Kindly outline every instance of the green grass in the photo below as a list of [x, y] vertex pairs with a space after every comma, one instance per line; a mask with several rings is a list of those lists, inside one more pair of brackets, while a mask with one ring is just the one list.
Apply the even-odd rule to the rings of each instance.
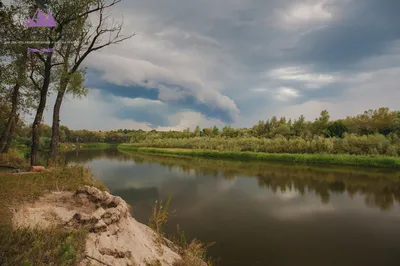
[[225, 151], [205, 150], [183, 149], [172, 149], [150, 148], [138, 148], [132, 145], [126, 144], [118, 145], [118, 150], [125, 152], [137, 152], [159, 154], [191, 156], [210, 158], [241, 160], [247, 161], [248, 160], [275, 161], [288, 162], [295, 163], [316, 164], [350, 165], [359, 166], [396, 168], [400, 168], [400, 158], [384, 156], [368, 156], [339, 154], [296, 154], [248, 152], [231, 152]]
[[79, 166], [74, 167], [56, 168], [47, 172], [31, 174], [14, 174], [0, 173], [0, 265], [75, 265], [82, 255], [84, 248], [86, 233], [85, 229], [73, 230], [69, 230], [58, 228], [54, 228], [43, 230], [21, 229], [13, 230], [11, 225], [12, 209], [20, 207], [24, 202], [33, 201], [51, 191], [74, 191], [79, 187], [85, 185], [94, 186], [104, 191], [106, 188], [103, 184], [93, 179], [89, 170]]
[[77, 265], [83, 254], [85, 245], [87, 232], [84, 230], [68, 230], [56, 228], [41, 230], [22, 229], [14, 230], [9, 226], [1, 225], [0, 228], [0, 265], [24, 265], [28, 266], [43, 265]]

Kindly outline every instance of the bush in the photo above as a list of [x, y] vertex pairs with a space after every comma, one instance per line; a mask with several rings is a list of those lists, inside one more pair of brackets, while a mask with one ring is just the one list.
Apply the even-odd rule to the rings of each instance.
[[359, 136], [354, 134], [343, 133], [343, 138], [330, 138], [316, 137], [308, 139], [297, 137], [289, 138], [279, 135], [273, 139], [250, 137], [227, 138], [223, 137], [196, 137], [183, 139], [171, 138], [147, 138], [139, 142], [131, 144], [136, 147], [163, 148], [192, 149], [243, 152], [287, 153], [296, 153], [300, 154], [305, 153], [317, 154], [321, 153], [334, 154], [369, 155], [384, 155], [399, 156], [400, 143], [393, 143], [390, 139], [380, 134]]
[[7, 167], [23, 167], [27, 166], [27, 163], [22, 153], [16, 149], [11, 149], [7, 152], [9, 153], [0, 153], [0, 166]]

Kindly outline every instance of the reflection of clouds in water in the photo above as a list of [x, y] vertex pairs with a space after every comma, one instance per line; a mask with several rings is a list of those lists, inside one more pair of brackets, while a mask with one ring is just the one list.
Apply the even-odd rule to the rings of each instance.
[[[235, 176], [233, 179], [213, 178], [207, 180], [209, 181], [201, 182], [201, 181], [197, 183], [197, 192], [201, 195], [209, 195], [212, 191], [214, 195], [218, 195], [219, 192], [227, 192], [234, 188], [237, 182], [237, 178]], [[236, 188], [242, 190], [240, 189], [242, 188], [238, 187]]]
[[302, 202], [299, 204], [290, 204], [292, 205], [287, 204], [283, 206], [277, 206], [268, 213], [275, 218], [282, 219], [298, 219], [311, 218], [313, 214], [330, 213], [335, 211], [337, 209], [331, 204], [324, 204], [318, 201], [310, 200], [311, 201]]
[[172, 166], [174, 167], [169, 168], [169, 171], [174, 174], [175, 177], [184, 179], [188, 179], [188, 178], [192, 179], [196, 178], [196, 173], [194, 169], [185, 170], [181, 167], [177, 166]]
[[294, 191], [287, 191], [283, 192], [279, 191], [275, 193], [275, 196], [282, 200], [286, 201], [291, 200], [300, 196], [301, 196], [298, 192]]
[[220, 191], [226, 191], [231, 189], [235, 186], [237, 181], [237, 177], [235, 175], [233, 179], [223, 180], [225, 179], [218, 179], [216, 183], [217, 189]]
[[283, 191], [279, 191], [273, 192], [272, 190], [268, 190], [264, 188], [260, 188], [256, 191], [253, 191], [253, 196], [256, 200], [261, 201], [272, 200], [280, 202], [288, 202], [297, 198], [301, 199], [302, 195], [298, 192], [294, 190]]

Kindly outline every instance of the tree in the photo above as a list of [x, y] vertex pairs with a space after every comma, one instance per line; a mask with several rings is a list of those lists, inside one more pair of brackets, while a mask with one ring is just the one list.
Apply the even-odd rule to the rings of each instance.
[[262, 120], [260, 120], [257, 125], [256, 124], [253, 128], [253, 132], [254, 130], [255, 135], [259, 137], [264, 136], [265, 132], [265, 122]]
[[[88, 22], [88, 14], [79, 18], [69, 25], [69, 30], [68, 38], [77, 36], [79, 40], [77, 45], [69, 44], [62, 48], [59, 52], [63, 59], [62, 73], [60, 80], [60, 84], [53, 110], [53, 132], [51, 142], [49, 161], [50, 164], [55, 161], [56, 157], [59, 139], [60, 114], [60, 110], [64, 96], [67, 91], [68, 83], [70, 85], [68, 90], [76, 95], [86, 95], [86, 89], [83, 85], [83, 80], [84, 71], [79, 71], [79, 68], [83, 61], [93, 52], [101, 49], [107, 46], [120, 43], [134, 36], [135, 34], [125, 37], [120, 35], [123, 24], [113, 24], [107, 27], [109, 16], [104, 12], [109, 8], [121, 0], [115, 0], [110, 4], [106, 4], [105, 0], [96, 0], [98, 8], [99, 18], [96, 26], [94, 30]], [[94, 0], [84, 2], [79, 9], [82, 13], [92, 1]], [[102, 42], [101, 40], [104, 34], [110, 34], [107, 42]]]
[[203, 136], [211, 137], [213, 134], [213, 129], [211, 128], [205, 128], [201, 131], [203, 131]]
[[285, 138], [289, 138], [290, 134], [290, 130], [289, 126], [285, 124], [281, 124], [281, 125], [274, 129], [273, 134], [274, 136], [279, 135], [281, 135], [285, 137]]
[[0, 56], [5, 58], [0, 67], [0, 78], [3, 89], [6, 87], [10, 87], [11, 108], [0, 138], [0, 152], [4, 153], [7, 151], [6, 146], [12, 136], [13, 126], [17, 123], [18, 111], [20, 103], [21, 93], [22, 87], [26, 84], [27, 54], [27, 45], [22, 42], [27, 39], [29, 35], [21, 22], [16, 15], [17, 15], [19, 11], [15, 6], [7, 7], [1, 4], [0, 11], [0, 34], [5, 42], [10, 41], [21, 41], [23, 44], [7, 44], [2, 42], [0, 45]]
[[195, 129], [195, 133], [194, 131], [196, 137], [199, 137], [200, 135], [200, 127], [198, 124]]
[[[56, 27], [39, 29], [34, 28], [30, 30], [43, 38], [48, 40], [48, 45], [44, 48], [53, 49], [57, 48], [69, 25], [105, 8], [111, 7], [122, 0], [111, 0], [109, 4], [105, 4], [105, 1], [99, 0], [60, 1], [54, 0], [49, 2], [49, 6], [56, 22]], [[38, 104], [35, 117], [32, 126], [31, 164], [36, 165], [38, 161], [39, 133], [39, 126], [42, 121], [47, 99], [49, 89], [54, 77], [53, 67], [61, 65], [61, 62], [53, 62], [53, 53], [49, 52], [46, 56], [39, 53], [32, 53], [32, 62], [35, 58], [35, 63], [41, 63], [32, 65], [30, 77], [32, 83], [39, 93]], [[29, 17], [32, 16], [37, 8], [37, 5], [32, 5], [32, 1], [28, 0], [20, 0], [21, 4], [21, 10], [29, 10]]]
[[348, 129], [342, 120], [338, 120], [340, 121], [335, 121], [331, 124], [328, 127], [326, 133], [326, 137], [336, 137], [343, 138], [344, 133], [348, 132]]
[[396, 112], [396, 116], [393, 120], [392, 125], [392, 131], [396, 134], [400, 136], [400, 112]]
[[217, 126], [214, 126], [212, 130], [212, 135], [214, 136], [218, 136], [219, 134], [219, 128], [218, 130]]
[[314, 120], [312, 132], [315, 135], [321, 136], [325, 134], [326, 134], [326, 129], [327, 129], [329, 124], [329, 120], [330, 116], [328, 111], [327, 110], [323, 110], [322, 112], [321, 110], [320, 117]]
[[293, 124], [293, 134], [296, 136], [302, 136], [305, 132], [306, 126], [305, 122], [305, 118], [304, 115], [301, 115], [298, 120], [295, 120]]
[[221, 136], [227, 137], [231, 138], [234, 137], [235, 131], [229, 124], [228, 126], [226, 126], [222, 129]]

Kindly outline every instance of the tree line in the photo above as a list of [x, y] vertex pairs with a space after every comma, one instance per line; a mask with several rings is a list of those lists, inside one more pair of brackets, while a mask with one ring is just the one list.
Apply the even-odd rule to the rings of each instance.
[[[0, 35], [2, 39], [0, 45], [0, 86], [1, 104], [0, 109], [1, 127], [0, 150], [1, 154], [7, 152], [15, 136], [25, 135], [17, 130], [23, 130], [24, 126], [21, 118], [28, 113], [34, 114], [34, 120], [30, 127], [29, 135], [30, 139], [30, 162], [32, 166], [38, 164], [38, 153], [40, 145], [43, 114], [46, 107], [49, 93], [56, 93], [56, 100], [53, 109], [53, 117], [49, 147], [50, 151], [49, 164], [55, 161], [60, 139], [60, 112], [64, 96], [69, 93], [79, 97], [86, 95], [88, 89], [83, 85], [86, 71], [82, 64], [90, 54], [107, 46], [120, 43], [134, 35], [122, 36], [123, 22], [115, 22], [109, 11], [112, 7], [121, 2], [121, 0], [79, 0], [73, 1], [61, 0], [48, 0], [45, 5], [39, 4], [39, 1], [25, 0], [14, 0], [11, 5], [7, 6], [0, 2]], [[32, 18], [38, 8], [42, 9], [47, 13], [51, 13], [56, 22], [56, 27], [26, 27], [26, 19]], [[29, 52], [33, 45], [42, 50], [53, 51], [45, 53]]]
[[130, 143], [138, 147], [174, 148], [197, 149], [204, 149], [241, 152], [245, 151], [275, 153], [316, 153], [339, 154], [400, 156], [400, 111], [392, 111], [388, 108], [383, 107], [375, 110], [370, 110], [355, 116], [349, 116], [344, 119], [331, 120], [328, 110], [323, 110], [314, 121], [306, 121], [303, 115], [293, 121], [284, 117], [279, 118], [273, 117], [265, 121], [260, 121], [251, 128], [241, 128], [235, 129], [230, 126], [226, 126], [221, 129], [215, 126], [201, 129], [198, 125], [193, 132], [189, 128], [181, 132], [158, 132], [154, 131], [146, 133], [138, 132], [127, 133], [132, 135]]
[[[193, 130], [188, 129], [181, 131], [150, 131], [123, 129], [108, 131], [70, 130], [67, 126], [60, 126], [59, 133], [60, 142], [81, 143], [93, 143], [97, 142], [114, 143], [131, 143], [139, 147], [179, 148], [261, 152], [280, 153], [320, 153], [365, 155], [376, 154], [394, 156], [400, 155], [400, 111], [392, 111], [388, 108], [380, 108], [375, 110], [370, 110], [355, 116], [349, 116], [344, 119], [330, 120], [329, 112], [325, 110], [313, 121], [306, 121], [303, 115], [293, 121], [284, 117], [279, 118], [273, 117], [265, 121], [260, 121], [251, 128], [239, 128], [235, 129], [228, 125], [220, 129], [216, 126], [202, 129], [198, 126]], [[26, 126], [20, 121], [14, 142], [30, 145], [31, 126]], [[49, 149], [52, 135], [52, 128], [48, 125], [42, 124], [39, 131], [41, 137], [39, 147], [44, 150]]]

